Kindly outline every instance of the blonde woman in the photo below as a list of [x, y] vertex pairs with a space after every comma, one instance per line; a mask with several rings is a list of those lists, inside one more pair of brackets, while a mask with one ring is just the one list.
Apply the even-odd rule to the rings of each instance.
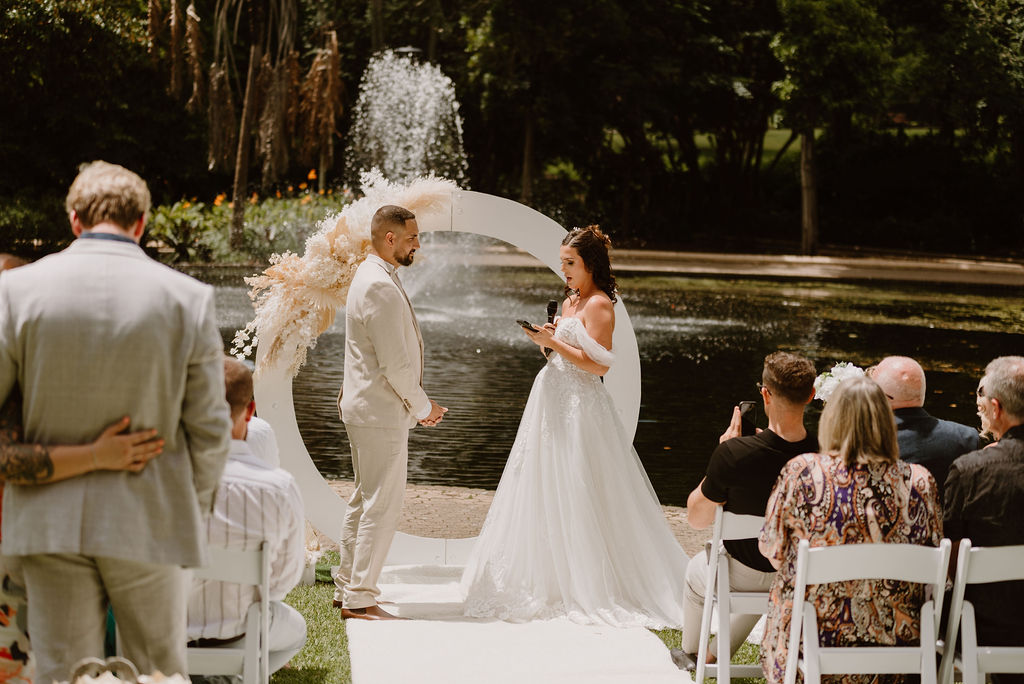
[[[899, 460], [894, 416], [882, 388], [867, 377], [846, 379], [828, 401], [819, 424], [820, 452], [795, 457], [784, 467], [766, 508], [766, 521], [759, 540], [760, 551], [779, 570], [771, 590], [766, 630], [762, 642], [761, 658], [767, 682], [780, 682], [784, 680], [798, 542], [807, 538], [812, 547], [851, 543], [905, 543], [937, 546], [942, 536], [941, 515], [934, 479], [924, 467]], [[815, 606], [824, 645], [915, 644], [918, 640], [922, 585], [874, 580], [861, 580], [810, 587], [808, 598]], [[871, 681], [876, 675], [823, 676], [823, 681], [851, 683]], [[902, 676], [883, 677], [887, 681], [902, 681]]]

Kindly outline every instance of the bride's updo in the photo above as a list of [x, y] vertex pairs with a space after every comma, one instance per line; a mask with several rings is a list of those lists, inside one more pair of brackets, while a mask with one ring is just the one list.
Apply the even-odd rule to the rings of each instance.
[[[617, 289], [615, 277], [611, 272], [609, 252], [611, 245], [610, 239], [601, 231], [597, 225], [590, 225], [583, 228], [575, 228], [570, 231], [561, 244], [575, 249], [583, 261], [586, 269], [591, 275], [596, 286], [606, 294], [614, 304], [617, 300]], [[574, 291], [567, 287], [565, 292], [567, 297]]]

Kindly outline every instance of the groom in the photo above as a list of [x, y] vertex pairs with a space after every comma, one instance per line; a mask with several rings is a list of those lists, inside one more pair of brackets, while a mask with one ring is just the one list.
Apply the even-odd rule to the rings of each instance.
[[377, 605], [377, 582], [399, 520], [406, 481], [408, 431], [418, 423], [430, 427], [438, 424], [447, 410], [428, 398], [422, 387], [423, 343], [413, 309], [397, 275], [397, 267], [412, 265], [415, 251], [420, 247], [418, 226], [413, 213], [401, 207], [390, 205], [379, 208], [371, 220], [372, 251], [356, 271], [346, 301], [346, 341], [343, 385], [338, 407], [350, 441], [355, 487], [348, 504], [341, 536], [340, 560], [333, 605], [341, 608], [342, 618], [396, 619]]

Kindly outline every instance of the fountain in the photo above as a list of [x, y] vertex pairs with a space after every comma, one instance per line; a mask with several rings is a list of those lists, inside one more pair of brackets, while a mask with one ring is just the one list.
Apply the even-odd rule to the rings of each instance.
[[349, 143], [345, 155], [348, 174], [351, 178], [375, 168], [391, 181], [408, 181], [431, 173], [453, 180], [462, 187], [466, 179], [467, 163], [462, 140], [462, 123], [452, 81], [435, 65], [420, 61], [409, 51], [388, 50], [372, 57], [363, 75], [348, 137]]

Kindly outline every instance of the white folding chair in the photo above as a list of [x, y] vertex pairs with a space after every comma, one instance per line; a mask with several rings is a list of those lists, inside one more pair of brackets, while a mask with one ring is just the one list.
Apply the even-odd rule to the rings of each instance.
[[[967, 584], [982, 584], [1005, 581], [1024, 580], [1024, 545], [972, 548], [969, 538], [960, 541], [955, 579], [950, 600], [950, 609], [940, 669], [940, 683], [952, 684], [954, 666], [962, 671], [964, 684], [983, 684], [986, 673], [1024, 673], [1024, 646], [987, 646], [978, 644], [974, 608], [970, 601], [963, 600]], [[961, 635], [961, 656], [954, 653], [958, 630]]]
[[[920, 673], [922, 684], [937, 684], [936, 647], [951, 542], [944, 538], [938, 547], [907, 544], [851, 544], [810, 548], [807, 539], [799, 542], [785, 684], [794, 684], [798, 667], [803, 674], [806, 684], [819, 684], [822, 674]], [[812, 585], [862, 579], [883, 579], [926, 584], [925, 601], [920, 610], [920, 644], [915, 646], [871, 646], [825, 647], [820, 646], [815, 604], [805, 600], [807, 586]]]
[[243, 684], [267, 684], [269, 680], [268, 653], [268, 640], [270, 609], [269, 604], [269, 556], [263, 542], [257, 551], [245, 551], [208, 548], [209, 565], [193, 569], [193, 578], [256, 585], [259, 589], [259, 600], [250, 606], [247, 613], [245, 634], [236, 647], [188, 647], [187, 652], [189, 675], [242, 675]]
[[[720, 681], [736, 677], [763, 677], [761, 665], [739, 665], [731, 663], [730, 642], [730, 615], [763, 614], [767, 610], [769, 594], [765, 592], [734, 592], [730, 590], [729, 557], [724, 546], [724, 541], [754, 538], [758, 537], [764, 523], [764, 516], [740, 515], [724, 511], [722, 506], [717, 506], [708, 556], [708, 569], [697, 659], [696, 682], [700, 684], [707, 677], [715, 677]], [[717, 664], [706, 664], [709, 647], [713, 608], [717, 603]], [[700, 562], [695, 558], [690, 562]]]

